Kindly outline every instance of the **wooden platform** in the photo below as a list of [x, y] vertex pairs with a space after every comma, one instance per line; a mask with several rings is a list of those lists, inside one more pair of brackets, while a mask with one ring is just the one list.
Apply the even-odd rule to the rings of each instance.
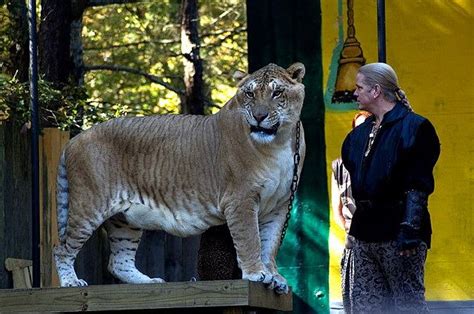
[[248, 309], [255, 308], [292, 311], [292, 294], [284, 295], [277, 295], [274, 291], [266, 289], [263, 284], [241, 280], [229, 280], [227, 281], [214, 281], [180, 282], [157, 284], [142, 284], [100, 285], [84, 287], [64, 288], [5, 289], [0, 290], [0, 312], [4, 313], [15, 312], [40, 312], [51, 311], [64, 312], [87, 311], [146, 310], [169, 309], [187, 309], [187, 313], [193, 308], [220, 308], [229, 310], [238, 314], [240, 309]]

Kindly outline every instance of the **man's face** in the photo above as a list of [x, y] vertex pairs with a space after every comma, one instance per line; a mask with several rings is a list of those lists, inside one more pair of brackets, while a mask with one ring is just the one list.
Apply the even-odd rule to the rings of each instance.
[[365, 78], [363, 74], [359, 73], [358, 73], [356, 77], [356, 89], [354, 92], [354, 96], [356, 97], [357, 101], [359, 104], [359, 109], [361, 110], [365, 110], [370, 111], [370, 106], [373, 102], [374, 101], [373, 88], [365, 84], [364, 81]]

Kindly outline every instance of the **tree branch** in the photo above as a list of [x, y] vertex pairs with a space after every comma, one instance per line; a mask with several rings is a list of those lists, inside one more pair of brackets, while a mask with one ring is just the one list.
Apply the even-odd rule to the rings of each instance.
[[166, 45], [179, 43], [179, 41], [169, 40], [160, 40], [158, 41], [140, 41], [128, 43], [112, 45], [108, 46], [101, 46], [103, 47], [95, 46], [87, 47], [84, 49], [90, 51], [95, 50], [104, 50], [118, 48], [126, 48], [136, 46], [152, 44]]
[[117, 65], [90, 65], [84, 67], [85, 71], [108, 70], [108, 71], [125, 72], [142, 76], [152, 82], [160, 85], [174, 92], [180, 96], [184, 95], [184, 91], [176, 88], [169, 84], [163, 81], [157, 76], [153, 75], [141, 70], [129, 67]]
[[[123, 48], [135, 46], [151, 44], [166, 45], [173, 44], [177, 44], [181, 42], [180, 40], [170, 39], [163, 39], [161, 40], [154, 40], [150, 41], [148, 40], [140, 41], [129, 43], [113, 45], [105, 47], [94, 46], [90, 47], [86, 47], [83, 49], [89, 51], [94, 50], [102, 50], [118, 48]], [[211, 45], [215, 47], [216, 43], [220, 43], [233, 36], [247, 31], [246, 27], [240, 27], [240, 28], [221, 30], [214, 32], [209, 32], [204, 34], [199, 37], [201, 38], [212, 37], [217, 36], [228, 33], [223, 39], [217, 39], [214, 43], [206, 45], [201, 44], [201, 46], [209, 46]]]
[[247, 28], [243, 26], [244, 27], [239, 27], [228, 29], [223, 29], [212, 32], [202, 33], [200, 37], [203, 38], [207, 37], [211, 37], [218, 36], [223, 34], [230, 33], [230, 35], [235, 34], [239, 34], [247, 31]]

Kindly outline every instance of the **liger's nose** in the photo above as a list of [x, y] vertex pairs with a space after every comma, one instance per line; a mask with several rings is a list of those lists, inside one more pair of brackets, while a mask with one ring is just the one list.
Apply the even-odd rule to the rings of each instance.
[[254, 113], [253, 115], [255, 119], [258, 123], [262, 122], [268, 115], [268, 113]]

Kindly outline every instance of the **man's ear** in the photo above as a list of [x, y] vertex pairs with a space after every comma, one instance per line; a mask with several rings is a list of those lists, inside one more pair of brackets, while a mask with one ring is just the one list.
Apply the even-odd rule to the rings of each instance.
[[305, 67], [302, 63], [298, 62], [289, 66], [286, 71], [289, 73], [292, 78], [301, 83], [303, 78], [305, 74]]
[[373, 89], [375, 93], [374, 98], [375, 98], [382, 94], [382, 90], [379, 84], [375, 84], [373, 88]]
[[248, 74], [242, 71], [238, 70], [236, 70], [233, 75], [233, 79], [237, 82], [239, 82], [245, 78]]

